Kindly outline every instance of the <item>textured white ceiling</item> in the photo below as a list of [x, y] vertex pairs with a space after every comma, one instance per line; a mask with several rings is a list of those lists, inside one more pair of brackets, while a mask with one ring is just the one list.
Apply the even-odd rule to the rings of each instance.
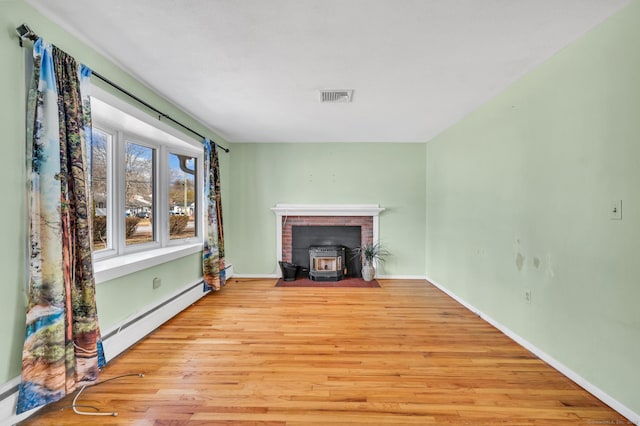
[[[229, 142], [426, 142], [506, 88], [511, 83], [617, 11], [631, 0], [183, 0], [86, 0], [81, 7], [76, 0], [28, 0], [35, 8], [110, 58], [135, 77], [200, 120]], [[353, 103], [320, 104], [317, 89], [354, 89]]]

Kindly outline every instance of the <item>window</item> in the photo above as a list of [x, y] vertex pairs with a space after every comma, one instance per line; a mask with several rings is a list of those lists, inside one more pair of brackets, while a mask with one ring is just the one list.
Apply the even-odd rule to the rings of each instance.
[[153, 199], [155, 175], [154, 168], [155, 149], [126, 140], [124, 158], [125, 204], [125, 240], [127, 245], [147, 243], [155, 241], [153, 229]]
[[111, 180], [108, 165], [111, 161], [108, 157], [111, 151], [112, 141], [112, 134], [97, 129], [93, 129], [92, 144], [89, 148], [88, 153], [88, 166], [90, 178], [90, 186], [93, 204], [93, 236], [94, 250], [100, 250], [110, 248], [111, 239], [109, 235], [108, 223], [109, 203], [110, 199], [109, 195], [110, 189], [107, 185]]
[[170, 210], [169, 231], [170, 239], [192, 238], [196, 236], [195, 216], [196, 208], [196, 166], [197, 162], [195, 157], [169, 153], [169, 204]]
[[[202, 242], [202, 189], [197, 182], [202, 180], [203, 147], [198, 141], [187, 141], [183, 135], [168, 126], [128, 106], [111, 99], [109, 103], [102, 101], [104, 94], [99, 98], [92, 97], [93, 134], [87, 150], [93, 211], [93, 254], [96, 262], [136, 255], [135, 259], [148, 259], [154, 256], [164, 256], [168, 252], [175, 253], [181, 246], [192, 247]], [[111, 262], [112, 266], [130, 262]]]

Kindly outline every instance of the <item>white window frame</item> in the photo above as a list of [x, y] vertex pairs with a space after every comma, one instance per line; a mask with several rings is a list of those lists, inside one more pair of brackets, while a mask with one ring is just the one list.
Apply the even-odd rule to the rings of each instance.
[[[110, 139], [108, 143], [106, 155], [107, 163], [106, 177], [107, 181], [106, 183], [107, 199], [106, 207], [107, 211], [107, 229], [106, 233], [107, 239], [107, 248], [93, 252], [94, 262], [99, 259], [103, 259], [117, 255], [114, 243], [114, 238], [116, 238], [113, 227], [109, 221], [112, 220], [109, 216], [114, 210], [114, 199], [113, 194], [115, 194], [113, 176], [115, 175], [114, 168], [114, 146], [117, 142], [118, 135], [116, 130], [110, 126], [100, 126], [99, 130], [109, 135]], [[90, 155], [88, 151], [86, 155]]]
[[194, 177], [195, 188], [195, 192], [198, 196], [194, 213], [196, 225], [196, 236], [183, 239], [171, 239], [169, 233], [169, 216], [167, 208], [169, 204], [168, 193], [169, 195], [169, 180], [167, 175], [161, 181], [161, 197], [164, 197], [161, 202], [166, 214], [165, 216], [166, 222], [160, 225], [164, 231], [162, 237], [166, 239], [164, 246], [170, 246], [196, 242], [203, 243], [204, 239], [204, 204], [206, 201], [204, 198], [204, 147], [202, 144], [200, 155], [194, 155], [193, 151], [189, 152], [177, 147], [172, 147], [164, 146], [161, 155], [161, 161], [165, 162], [164, 168], [168, 171], [169, 154], [182, 155], [193, 157], [196, 159], [196, 173]]
[[[161, 235], [162, 231], [158, 225], [158, 223], [161, 219], [158, 200], [160, 192], [160, 184], [159, 180], [162, 174], [161, 168], [159, 167], [161, 146], [154, 143], [129, 131], [122, 131], [118, 140], [116, 151], [116, 176], [121, 176], [121, 179], [116, 179], [116, 183], [117, 187], [115, 192], [117, 199], [115, 212], [119, 213], [116, 217], [119, 223], [116, 225], [117, 233], [116, 240], [118, 247], [118, 254], [121, 255], [138, 251], [150, 250], [160, 248], [162, 243]], [[153, 215], [152, 230], [153, 240], [149, 242], [132, 245], [127, 245], [124, 230], [126, 223], [125, 208], [126, 204], [125, 195], [125, 177], [126, 175], [125, 164], [126, 143], [130, 143], [154, 150], [153, 157], [152, 173], [153, 177], [152, 187], [153, 197], [152, 209]]]
[[[92, 86], [92, 97], [102, 103], [103, 108], [95, 108], [96, 112], [92, 111], [93, 126], [112, 135], [111, 146], [108, 153], [107, 187], [108, 193], [107, 207], [108, 211], [108, 247], [93, 253], [94, 261], [94, 274], [96, 283], [103, 282], [201, 251], [204, 239], [204, 196], [202, 183], [204, 178], [204, 149], [201, 141], [189, 138], [183, 133], [156, 118], [152, 117], [130, 104], [96, 86]], [[124, 151], [126, 142], [130, 142], [155, 149], [153, 192], [154, 242], [126, 245], [124, 231], [125, 222], [124, 163]], [[196, 220], [195, 237], [171, 240], [169, 234], [168, 183], [168, 157], [170, 153], [190, 156], [196, 158], [196, 207], [195, 216]], [[104, 104], [114, 109], [124, 115], [109, 117], [104, 111]]]

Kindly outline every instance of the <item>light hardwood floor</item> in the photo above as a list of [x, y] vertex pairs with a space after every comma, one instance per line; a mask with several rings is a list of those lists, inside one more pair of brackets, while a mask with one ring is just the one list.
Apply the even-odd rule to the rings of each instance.
[[112, 381], [87, 389], [78, 402], [120, 412], [118, 417], [91, 418], [76, 415], [68, 408], [74, 395], [48, 407], [24, 423], [28, 425], [44, 424], [69, 425], [99, 424], [104, 425], [261, 424], [286, 425], [334, 424], [507, 425], [628, 424], [620, 415], [428, 283], [421, 280], [380, 280], [382, 288], [275, 288], [275, 280], [231, 280], [222, 291], [208, 295], [108, 365], [101, 374], [102, 380], [122, 374], [144, 372], [145, 378], [129, 377]]

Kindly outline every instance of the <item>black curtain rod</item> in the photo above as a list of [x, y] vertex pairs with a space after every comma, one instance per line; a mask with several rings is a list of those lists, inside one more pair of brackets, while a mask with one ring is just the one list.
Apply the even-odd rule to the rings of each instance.
[[[177, 125], [203, 139], [206, 137], [191, 128], [176, 120], [164, 113], [154, 107], [130, 92], [106, 78], [100, 74], [92, 70], [92, 75], [98, 78], [107, 84], [118, 90], [129, 97], [148, 108], [155, 112], [159, 114], [158, 119], [164, 118], [169, 120]], [[217, 147], [223, 150], [228, 153], [231, 150], [214, 142]]]
[[[92, 75], [93, 75], [107, 84], [158, 114], [158, 119], [164, 118], [172, 122], [186, 130], [205, 140], [205, 136], [169, 116], [120, 86], [98, 73], [92, 70]], [[39, 38], [37, 34], [30, 29], [25, 23], [15, 29], [19, 37], [19, 41], [21, 48], [23, 45], [23, 40], [27, 39], [35, 42]], [[214, 142], [217, 147], [228, 153], [231, 150]]]

